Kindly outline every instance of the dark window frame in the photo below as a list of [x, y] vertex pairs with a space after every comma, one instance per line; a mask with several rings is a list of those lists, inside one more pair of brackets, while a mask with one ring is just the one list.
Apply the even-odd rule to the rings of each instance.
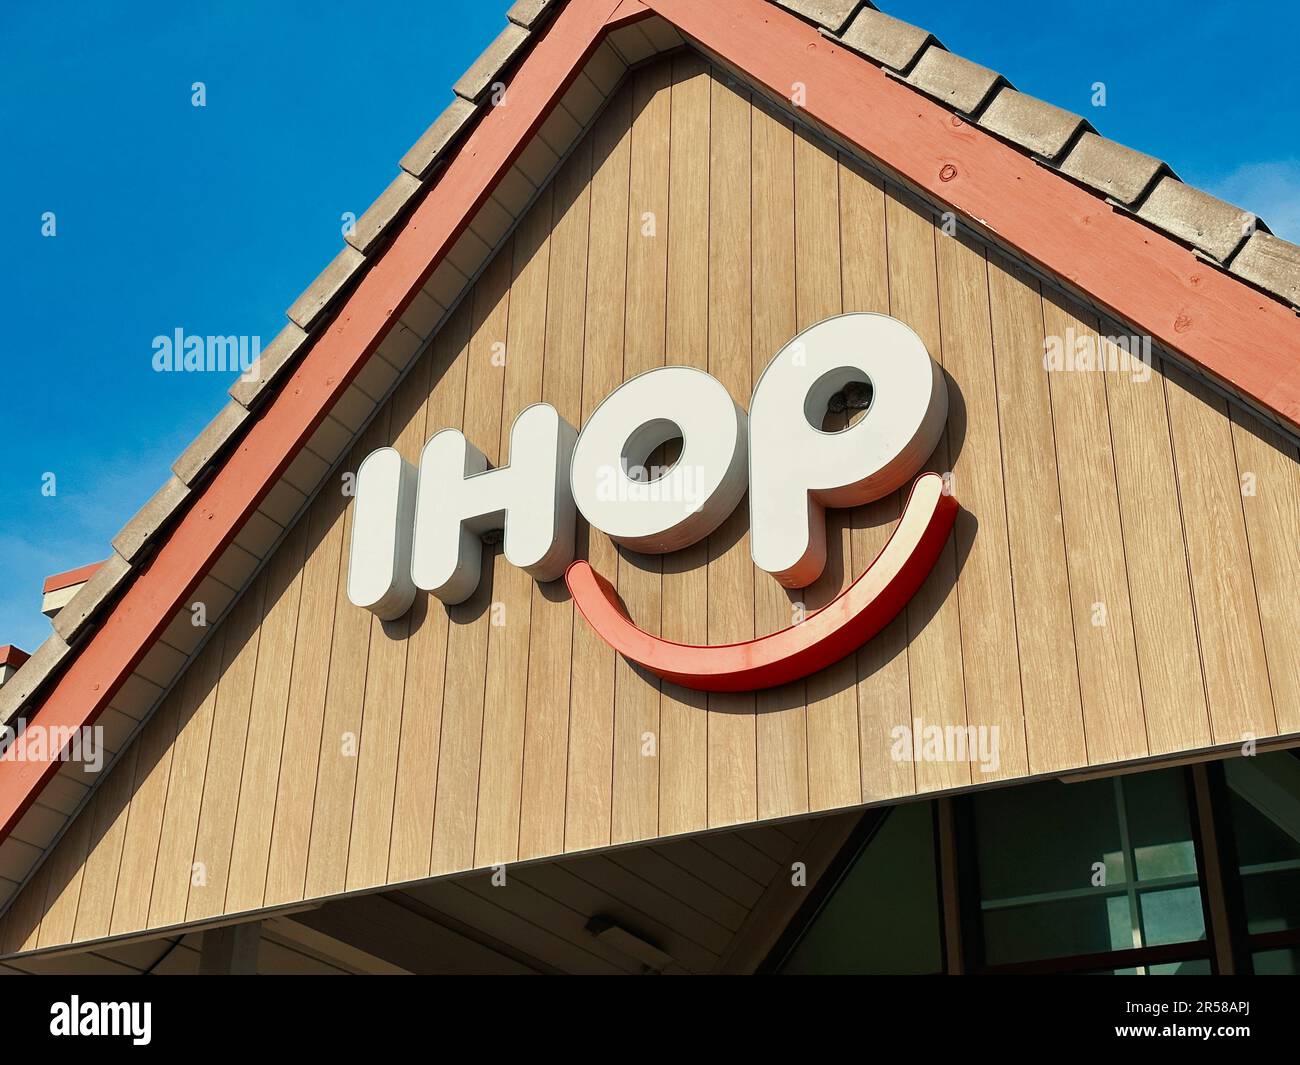
[[977, 975], [1016, 974], [1048, 975], [1110, 969], [1141, 967], [1179, 961], [1208, 960], [1213, 974], [1217, 974], [1213, 934], [1208, 906], [1202, 841], [1195, 805], [1195, 794], [1190, 770], [1184, 769], [1184, 789], [1189, 815], [1205, 934], [1204, 939], [1078, 955], [1057, 956], [1014, 963], [988, 963], [985, 952], [974, 812], [975, 795], [964, 795], [955, 799], [958, 900], [962, 915], [961, 925], [964, 967], [966, 972]]
[[[1212, 973], [1253, 974], [1253, 955], [1268, 950], [1300, 949], [1300, 928], [1264, 933], [1248, 932], [1229, 791], [1222, 761], [1212, 760], [1183, 767], [1184, 791], [1189, 813], [1205, 932], [1201, 940], [991, 965], [985, 959], [974, 821], [974, 794], [925, 798], [934, 820], [933, 839], [942, 971], [992, 975], [1007, 974], [1052, 975], [1149, 966], [1181, 961], [1206, 960]], [[761, 974], [775, 974], [810, 927], [851, 867], [875, 836], [897, 805], [869, 808], [756, 971]], [[945, 852], [941, 804], [950, 805], [953, 829], [951, 862]], [[944, 899], [950, 890], [956, 894], [957, 925], [953, 928]], [[1226, 918], [1216, 920], [1212, 909], [1220, 903]], [[1300, 748], [1287, 751], [1300, 760]], [[1206, 860], [1212, 844], [1215, 861]]]

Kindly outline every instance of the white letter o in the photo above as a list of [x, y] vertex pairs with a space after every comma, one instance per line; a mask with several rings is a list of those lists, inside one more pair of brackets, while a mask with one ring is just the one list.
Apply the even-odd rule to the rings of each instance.
[[[702, 370], [681, 366], [668, 366], [647, 371], [622, 384], [597, 407], [580, 434], [572, 457], [571, 480], [575, 503], [588, 522], [628, 548], [645, 553], [666, 553], [691, 545], [715, 530], [745, 496], [747, 477], [747, 417], [720, 382]], [[683, 442], [680, 458], [659, 478], [645, 481], [629, 474], [644, 466], [654, 449], [679, 435]]]

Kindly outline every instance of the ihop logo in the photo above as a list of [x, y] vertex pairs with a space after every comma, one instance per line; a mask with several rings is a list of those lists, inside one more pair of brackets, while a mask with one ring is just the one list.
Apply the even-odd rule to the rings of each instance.
[[[417, 469], [392, 448], [377, 449], [358, 469], [347, 588], [350, 601], [387, 621], [404, 615], [421, 589], [452, 605], [470, 597], [480, 578], [483, 534], [502, 528], [506, 560], [543, 582], [564, 576], [577, 606], [596, 631], [619, 652], [666, 680], [708, 690], [750, 690], [803, 677], [855, 649], [897, 614], [931, 569], [955, 519], [956, 503], [935, 473], [917, 479], [890, 542], [868, 569], [833, 602], [792, 628], [742, 644], [696, 647], [661, 641], [628, 619], [611, 585], [575, 556], [576, 513], [624, 547], [644, 553], [667, 553], [688, 547], [715, 531], [748, 493], [753, 561], [787, 588], [803, 588], [817, 579], [826, 563], [825, 508], [865, 505], [906, 485], [923, 465], [943, 431], [948, 405], [945, 379], [916, 334], [898, 319], [872, 312], [833, 316], [802, 332], [777, 352], [761, 375], [746, 414], [717, 379], [702, 370], [680, 366], [657, 367], [626, 382], [604, 399], [579, 433], [545, 402], [529, 406], [513, 422], [507, 464], [490, 470], [485, 456], [456, 429], [444, 429], [426, 442]], [[870, 396], [865, 414], [837, 432], [822, 428], [829, 403], [848, 391]], [[646, 467], [658, 448], [680, 437], [681, 455], [664, 469]]]

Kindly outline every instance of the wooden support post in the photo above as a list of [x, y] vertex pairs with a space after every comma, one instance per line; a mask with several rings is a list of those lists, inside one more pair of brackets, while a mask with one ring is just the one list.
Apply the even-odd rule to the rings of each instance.
[[199, 970], [201, 975], [255, 975], [257, 971], [257, 959], [261, 933], [261, 923], [257, 921], [211, 929], [203, 933]]
[[965, 972], [962, 944], [961, 913], [955, 819], [952, 798], [940, 798], [936, 804], [937, 837], [936, 842], [938, 853], [946, 971], [950, 975], [959, 975]]

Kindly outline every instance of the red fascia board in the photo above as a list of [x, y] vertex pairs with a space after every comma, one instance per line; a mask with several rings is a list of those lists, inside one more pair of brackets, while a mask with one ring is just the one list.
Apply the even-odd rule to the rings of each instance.
[[1293, 429], [1300, 428], [1300, 324], [1290, 308], [1197, 258], [1190, 251], [919, 94], [807, 24], [763, 0], [645, 0], [649, 7], [697, 44], [788, 100], [798, 84], [804, 86], [802, 110], [922, 191], [968, 217], [993, 236], [1189, 360], [1259, 407], [1273, 411]]
[[[506, 104], [489, 108], [383, 256], [366, 273], [298, 367], [135, 579], [119, 602], [56, 683], [34, 715], [47, 728], [91, 725], [321, 422], [528, 143], [605, 35], [607, 22], [620, 6], [618, 0], [571, 0], [542, 32], [511, 80]], [[0, 840], [6, 837], [58, 767], [58, 751], [41, 760], [0, 757]]]
[[13, 645], [2, 645], [0, 649], [0, 667], [19, 668], [29, 659], [30, 655], [21, 649]]
[[68, 587], [85, 583], [105, 562], [100, 561], [58, 574], [46, 577], [43, 587], [43, 595]]

